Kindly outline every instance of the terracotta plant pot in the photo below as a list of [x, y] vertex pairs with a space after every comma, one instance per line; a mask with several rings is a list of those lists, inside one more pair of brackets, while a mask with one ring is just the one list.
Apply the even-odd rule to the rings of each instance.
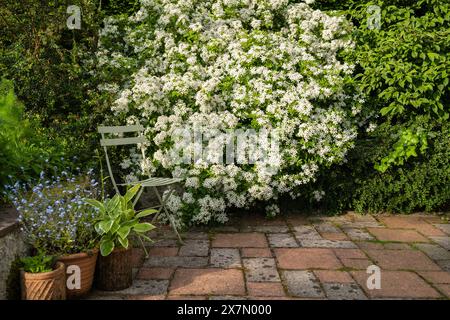
[[100, 255], [97, 266], [96, 281], [96, 287], [101, 290], [110, 291], [115, 291], [125, 289], [132, 285], [132, 249], [131, 247], [127, 249], [122, 248], [114, 249], [112, 253], [105, 257]]
[[64, 263], [66, 267], [66, 271], [68, 279], [74, 271], [69, 269], [67, 269], [71, 266], [78, 266], [80, 269], [80, 288], [78, 289], [76, 288], [72, 289], [66, 286], [67, 296], [68, 299], [80, 298], [88, 294], [92, 287], [96, 265], [98, 254], [98, 249], [95, 249], [89, 252], [73, 254], [60, 257], [58, 260]]
[[21, 270], [21, 296], [23, 300], [65, 300], [66, 296], [65, 265], [61, 262], [57, 262], [55, 270], [49, 272], [39, 273], [31, 273]]

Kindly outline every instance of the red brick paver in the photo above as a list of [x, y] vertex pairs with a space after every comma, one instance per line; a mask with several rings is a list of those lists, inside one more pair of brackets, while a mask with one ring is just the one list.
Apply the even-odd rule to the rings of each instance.
[[441, 271], [422, 271], [418, 273], [423, 277], [423, 278], [432, 283], [443, 284], [450, 284], [450, 274], [449, 272]]
[[381, 228], [368, 228], [368, 231], [375, 236], [378, 240], [385, 241], [413, 242], [429, 242], [429, 240], [414, 230], [395, 229]]
[[359, 248], [364, 250], [369, 249], [376, 249], [380, 250], [384, 249], [384, 247], [382, 243], [373, 242], [365, 241], [359, 241], [361, 242], [356, 242], [356, 243]]
[[214, 239], [212, 243], [212, 247], [230, 247], [234, 248], [243, 247], [253, 247], [255, 248], [268, 247], [268, 244], [265, 235], [261, 233], [226, 233], [222, 234], [217, 234]]
[[125, 299], [130, 300], [163, 300], [166, 298], [165, 295], [129, 295], [125, 297]]
[[169, 295], [167, 298], [167, 300], [207, 300], [207, 297], [205, 296], [193, 296], [183, 295]]
[[427, 216], [423, 216], [421, 219], [429, 223], [433, 223], [431, 224], [438, 223], [444, 223], [443, 217], [430, 215], [425, 215]]
[[147, 280], [148, 279], [158, 279], [163, 280], [170, 279], [172, 275], [175, 270], [175, 268], [146, 268], [144, 267], [139, 270], [136, 276], [137, 279]]
[[170, 286], [169, 291], [169, 295], [206, 295], [210, 294], [215, 295], [245, 295], [244, 277], [241, 270], [233, 269], [178, 269], [175, 274]]
[[258, 297], [281, 297], [285, 296], [285, 294], [282, 286], [281, 283], [277, 282], [248, 282], [247, 285], [248, 294], [251, 296]]
[[370, 260], [366, 259], [341, 259], [343, 265], [347, 268], [355, 269], [359, 270], [363, 269], [367, 269], [368, 266], [373, 265], [373, 264]]
[[436, 285], [439, 290], [447, 297], [450, 298], [450, 285], [448, 284], [439, 284], [437, 285]]
[[[450, 299], [450, 261], [448, 249], [450, 237], [442, 234], [448, 230], [445, 220], [424, 215], [394, 216], [383, 215], [379, 216], [361, 215], [352, 213], [334, 217], [297, 215], [281, 216], [274, 220], [266, 220], [262, 215], [252, 214], [231, 217], [232, 224], [209, 229], [202, 227], [183, 234], [186, 243], [182, 246], [176, 241], [170, 227], [157, 228], [151, 235], [156, 242], [148, 246], [150, 257], [146, 258], [142, 249], [134, 249], [131, 264], [135, 270], [133, 285], [125, 290], [110, 293], [94, 290], [89, 299], [189, 300], [238, 299], [256, 300], [261, 299], [401, 299]], [[373, 274], [367, 273], [367, 267], [377, 265], [381, 272], [381, 289], [367, 289], [367, 279]]]
[[315, 274], [322, 283], [353, 283], [354, 281], [351, 276], [347, 272], [341, 271], [319, 270], [314, 271]]
[[422, 252], [413, 250], [367, 250], [368, 255], [373, 259], [375, 263], [383, 269], [392, 270], [416, 270], [437, 271], [441, 271], [440, 267], [436, 264], [424, 254]]
[[148, 250], [149, 256], [158, 256], [163, 257], [176, 256], [178, 252], [178, 247], [153, 247]]
[[242, 248], [242, 256], [243, 258], [262, 257], [272, 257], [272, 252], [269, 250], [271, 249], [263, 248]]
[[392, 216], [388, 217], [380, 217], [380, 221], [384, 223], [390, 228], [414, 229], [427, 236], [445, 236], [445, 233], [440, 230], [427, 222], [426, 220], [421, 217], [417, 216]]
[[338, 258], [343, 259], [365, 259], [367, 258], [363, 251], [359, 249], [335, 249], [333, 250]]
[[141, 267], [145, 259], [145, 253], [143, 249], [139, 248], [133, 248], [132, 251], [132, 265], [134, 268], [138, 268]]
[[275, 249], [275, 254], [281, 269], [338, 269], [342, 267], [342, 265], [337, 258], [331, 249], [317, 248], [298, 248], [286, 249], [283, 248], [279, 249]]
[[384, 249], [400, 250], [404, 250], [411, 249], [411, 245], [410, 247], [407, 243], [385, 243], [384, 245]]
[[369, 276], [365, 271], [357, 271], [355, 272], [351, 272], [359, 284], [371, 298], [438, 298], [442, 296], [415, 273], [404, 271], [381, 271], [381, 289], [367, 289], [367, 280]]

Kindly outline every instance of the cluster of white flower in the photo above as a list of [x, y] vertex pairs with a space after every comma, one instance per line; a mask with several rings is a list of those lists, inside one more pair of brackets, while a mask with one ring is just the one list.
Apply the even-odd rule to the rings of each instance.
[[[338, 53], [343, 50], [351, 50], [353, 46], [347, 33], [348, 22], [342, 17], [328, 15], [311, 7], [312, 0], [296, 1], [279, 0], [141, 0], [142, 7], [136, 15], [126, 20], [108, 19], [100, 38], [97, 67], [116, 74], [122, 70], [122, 80], [116, 90], [117, 76], [98, 88], [116, 97], [110, 111], [131, 123], [139, 122], [144, 125], [151, 145], [150, 164], [171, 171], [173, 175], [186, 177], [183, 194], [173, 195], [168, 206], [187, 222], [206, 223], [212, 220], [226, 222], [225, 208], [230, 207], [247, 207], [260, 200], [274, 202], [280, 194], [289, 193], [293, 198], [301, 194], [303, 185], [314, 180], [320, 167], [342, 161], [356, 136], [354, 113], [357, 98], [350, 93], [345, 80], [353, 71], [353, 66], [338, 60]], [[280, 146], [278, 170], [275, 174], [267, 172], [267, 167], [263, 162], [250, 165], [230, 164], [212, 164], [201, 160], [186, 164], [175, 163], [170, 153], [176, 128], [201, 128], [224, 132], [238, 128], [262, 130], [278, 130]], [[269, 214], [274, 215], [280, 210], [273, 203], [266, 208]], [[316, 193], [315, 198], [319, 200], [322, 194]]]

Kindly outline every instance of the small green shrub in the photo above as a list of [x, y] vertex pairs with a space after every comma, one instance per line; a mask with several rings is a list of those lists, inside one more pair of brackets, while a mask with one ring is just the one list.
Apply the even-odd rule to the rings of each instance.
[[[322, 172], [315, 183], [310, 186], [310, 193], [323, 191], [324, 195], [320, 202], [310, 202], [311, 207], [317, 207], [328, 213], [340, 212], [346, 209], [351, 209], [361, 212], [381, 212], [410, 213], [416, 211], [424, 211], [429, 212], [445, 208], [449, 204], [450, 194], [450, 124], [445, 124], [434, 128], [432, 133], [434, 137], [425, 154], [411, 159], [402, 166], [394, 166], [383, 172], [376, 171], [372, 165], [374, 159], [381, 159], [396, 139], [391, 126], [387, 125], [380, 126], [376, 137], [366, 135], [357, 140], [355, 148], [349, 154], [347, 163], [334, 167]], [[423, 117], [415, 120], [426, 128], [427, 118]], [[403, 127], [408, 127], [409, 123], [405, 123]], [[304, 203], [308, 203], [304, 198]]]
[[40, 273], [49, 272], [53, 270], [53, 268], [55, 261], [55, 257], [46, 255], [42, 252], [34, 256], [25, 257], [20, 259], [23, 269], [25, 272], [34, 273]]
[[132, 200], [139, 191], [142, 185], [135, 185], [127, 191], [124, 196], [117, 194], [111, 199], [105, 199], [102, 203], [95, 199], [87, 199], [86, 202], [96, 209], [100, 215], [95, 225], [95, 229], [101, 237], [100, 242], [100, 252], [102, 256], [107, 256], [113, 251], [115, 247], [125, 248], [129, 248], [129, 237], [133, 235], [139, 238], [143, 244], [142, 239], [150, 241], [152, 240], [145, 235], [145, 233], [155, 228], [153, 225], [147, 222], [140, 222], [140, 219], [157, 212], [155, 209], [148, 209], [140, 212], [136, 212]]
[[[376, 165], [377, 170], [382, 172], [395, 165], [401, 166], [411, 157], [417, 157], [419, 153], [424, 154], [430, 141], [434, 139], [433, 127], [425, 128], [413, 120], [426, 116], [438, 126], [448, 120], [450, 109], [449, 105], [450, 93], [449, 87], [450, 63], [450, 3], [437, 0], [421, 0], [419, 1], [373, 1], [353, 7], [350, 12], [357, 28], [355, 33], [356, 49], [349, 57], [360, 64], [360, 72], [356, 78], [362, 90], [368, 98], [367, 108], [372, 109], [380, 115], [378, 123], [387, 123], [396, 129], [397, 138], [388, 152]], [[368, 21], [371, 17], [367, 8], [371, 5], [377, 5], [381, 8], [380, 29], [368, 29]], [[407, 121], [410, 126], [400, 128]]]
[[411, 161], [400, 167], [395, 167], [390, 169], [384, 173], [377, 172], [361, 181], [355, 191], [353, 198], [353, 206], [358, 211], [379, 212], [384, 211], [409, 213], [417, 210], [426, 211], [432, 211], [440, 208], [446, 205], [450, 198], [450, 125], [447, 124], [434, 131], [435, 136], [425, 155]]
[[[342, 10], [355, 25], [353, 37], [357, 47], [345, 58], [358, 63], [354, 77], [366, 99], [363, 109], [371, 125], [362, 128], [355, 143], [355, 148], [348, 154], [346, 163], [320, 172], [316, 182], [310, 185], [310, 194], [324, 192], [321, 201], [310, 203], [314, 207], [320, 207], [328, 212], [337, 212], [347, 209], [374, 212], [387, 211], [404, 213], [418, 210], [433, 211], [444, 207], [450, 203], [449, 180], [449, 160], [450, 141], [448, 124], [450, 93], [448, 84], [450, 71], [450, 3], [437, 0], [396, 0], [382, 1], [346, 0], [316, 0], [314, 5], [321, 10]], [[381, 29], [368, 29], [369, 9], [374, 4], [381, 8]]]

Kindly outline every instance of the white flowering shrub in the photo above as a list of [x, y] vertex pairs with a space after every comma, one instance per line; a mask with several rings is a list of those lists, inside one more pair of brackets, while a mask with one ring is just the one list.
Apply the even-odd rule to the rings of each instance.
[[[289, 193], [293, 198], [302, 193], [302, 186], [314, 180], [319, 168], [342, 161], [356, 136], [355, 116], [359, 111], [359, 104], [349, 79], [354, 67], [338, 59], [341, 50], [351, 50], [353, 45], [348, 35], [349, 25], [343, 17], [331, 16], [309, 6], [314, 1], [262, 0], [141, 0], [142, 8], [132, 18], [122, 17], [107, 18], [100, 34], [99, 46], [95, 61], [91, 60], [102, 83], [98, 88], [111, 99], [111, 118], [130, 124], [139, 123], [144, 125], [149, 142], [146, 146], [148, 159], [140, 159], [135, 154], [121, 164], [124, 168], [131, 167], [138, 162], [151, 173], [169, 172], [174, 176], [186, 177], [182, 194], [172, 196], [168, 204], [184, 223], [226, 222], [226, 207], [244, 208], [261, 201], [266, 202], [269, 216], [279, 212], [276, 202], [279, 195]], [[267, 170], [267, 163], [261, 161], [250, 164], [228, 163], [213, 163], [203, 160], [181, 164], [171, 156], [176, 128], [203, 128], [217, 133], [235, 129], [276, 130], [278, 136], [279, 152], [271, 161], [276, 161], [277, 171]]]

